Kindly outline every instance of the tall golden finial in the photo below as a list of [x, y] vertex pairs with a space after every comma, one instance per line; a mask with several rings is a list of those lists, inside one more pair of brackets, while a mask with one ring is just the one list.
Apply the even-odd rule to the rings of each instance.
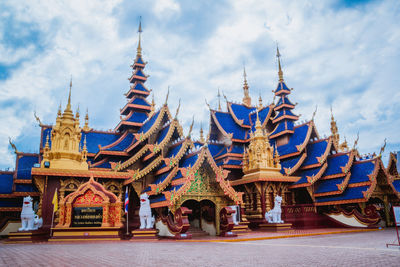
[[58, 111], [57, 116], [60, 117], [62, 113], [61, 109], [62, 110], [61, 100], [60, 102]]
[[87, 150], [86, 135], [85, 134], [83, 148], [81, 153], [82, 155], [82, 160], [85, 161], [87, 160], [87, 155], [88, 151]]
[[249, 87], [247, 81], [247, 76], [245, 68], [245, 66], [243, 66], [243, 74], [244, 82], [243, 87], [244, 95], [243, 100], [243, 104], [250, 107], [251, 105], [251, 99], [249, 95]]
[[259, 108], [260, 110], [263, 106], [261, 94], [259, 96]]
[[340, 137], [338, 131], [337, 124], [336, 126], [336, 121], [335, 121], [332, 109], [332, 105], [330, 109], [331, 111], [331, 132], [333, 140], [334, 146], [338, 149], [340, 150], [339, 145]]
[[218, 87], [218, 96], [217, 94], [218, 100], [218, 111], [221, 111], [221, 104], [220, 99], [221, 95], [220, 94], [220, 90]]
[[357, 137], [353, 145], [353, 150], [356, 149], [357, 143], [358, 145], [359, 137], [359, 131], [357, 134]]
[[88, 109], [87, 107], [85, 118], [85, 123], [83, 128], [84, 132], [85, 130], [86, 132], [90, 130], [89, 124], [89, 120]]
[[71, 111], [72, 113], [71, 106], [71, 98], [72, 82], [72, 74], [71, 77], [70, 82], [69, 95], [67, 105], [65, 111]]
[[277, 43], [277, 51], [276, 56], [278, 60], [278, 65], [279, 71], [278, 69], [279, 82], [283, 82], [284, 81], [283, 76], [283, 71], [282, 71], [280, 59], [281, 55], [279, 51], [279, 48]]
[[386, 137], [384, 140], [384, 144], [381, 148], [379, 153], [379, 157], [381, 157], [385, 149], [386, 145]]
[[153, 91], [152, 96], [151, 111], [152, 112], [154, 112], [155, 108], [155, 104], [154, 93]]
[[15, 154], [19, 153], [18, 152], [18, 151], [14, 143], [12, 141], [10, 136], [9, 139], [9, 143], [12, 148], [13, 149]]
[[176, 120], [179, 113], [181, 103], [181, 99], [179, 99], [179, 103], [176, 111], [175, 118]]
[[201, 123], [200, 132], [200, 140], [198, 140], [202, 143], [204, 143], [205, 142], [203, 134], [203, 130], [202, 125]]
[[313, 113], [312, 118], [312, 122], [314, 120], [317, 112], [318, 105], [316, 105], [315, 110]]
[[79, 105], [78, 103], [76, 114], [76, 118], [79, 119], [80, 115], [80, 112]]
[[194, 115], [192, 118], [192, 123], [191, 123], [188, 135], [189, 138], [191, 136], [192, 128], [193, 130], [194, 120]]
[[139, 38], [137, 50], [137, 56], [140, 57], [142, 53], [141, 42], [141, 35], [142, 31], [141, 22], [141, 17], [140, 15], [139, 22], [139, 29], [138, 27]]
[[170, 87], [168, 85], [167, 96], [166, 94], [165, 104], [163, 105], [167, 105], [169, 96], [169, 91]]

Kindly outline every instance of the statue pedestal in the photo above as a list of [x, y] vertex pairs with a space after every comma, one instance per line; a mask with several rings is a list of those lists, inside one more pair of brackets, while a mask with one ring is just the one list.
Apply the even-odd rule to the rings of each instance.
[[68, 228], [52, 228], [52, 233], [53, 231], [52, 237], [48, 240], [51, 242], [62, 242], [85, 241], [114, 241], [121, 240], [120, 235], [121, 227], [70, 227]]
[[237, 226], [236, 224], [232, 230], [235, 234], [240, 235], [244, 234], [250, 231], [248, 225], [251, 223], [247, 221], [248, 222], [240, 222]]
[[10, 232], [8, 235], [8, 239], [6, 239], [4, 243], [27, 243], [40, 242], [44, 242], [48, 240], [48, 232], [41, 230], [32, 230], [34, 231], [30, 231]]
[[131, 230], [132, 236], [132, 237], [131, 241], [142, 240], [158, 240], [158, 230], [156, 229], [137, 229], [132, 231]]
[[259, 224], [259, 230], [263, 231], [276, 232], [288, 230], [292, 229], [292, 224], [290, 223], [261, 223], [263, 224]]

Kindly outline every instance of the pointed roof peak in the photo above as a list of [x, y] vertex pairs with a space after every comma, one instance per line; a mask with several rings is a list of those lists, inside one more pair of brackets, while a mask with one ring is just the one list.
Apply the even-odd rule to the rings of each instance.
[[71, 76], [70, 82], [69, 93], [68, 100], [66, 108], [64, 112], [68, 111], [72, 113], [71, 104], [71, 99], [72, 83], [72, 74]]
[[249, 95], [249, 87], [247, 81], [247, 75], [245, 67], [245, 64], [243, 67], [243, 79], [244, 77], [243, 88], [244, 95], [243, 100], [243, 104], [249, 107], [251, 106], [251, 97]]
[[217, 94], [218, 100], [218, 111], [219, 111], [223, 110], [221, 108], [220, 96], [221, 98], [220, 90], [218, 87], [218, 96]]
[[141, 35], [142, 31], [141, 20], [141, 15], [139, 18], [139, 24], [138, 31], [139, 37], [137, 51], [137, 56], [140, 57], [142, 52], [141, 43]]
[[278, 70], [279, 82], [283, 82], [284, 81], [283, 76], [283, 72], [281, 67], [281, 63], [280, 59], [281, 55], [279, 51], [279, 47], [277, 43], [276, 54], [276, 55], [278, 62]]

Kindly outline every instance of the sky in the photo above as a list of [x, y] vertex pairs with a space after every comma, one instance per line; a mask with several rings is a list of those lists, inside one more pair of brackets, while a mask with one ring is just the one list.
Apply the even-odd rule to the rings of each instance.
[[[141, 15], [143, 31], [142, 36], [143, 59], [148, 62], [144, 72], [149, 75], [146, 86], [153, 90], [157, 107], [164, 103], [168, 85], [170, 89], [168, 104], [173, 115], [181, 98], [181, 107], [178, 117], [186, 134], [194, 114], [195, 122], [193, 135], [196, 139], [201, 123], [208, 132], [209, 113], [205, 98], [214, 109], [218, 104], [217, 92], [219, 88], [231, 101], [241, 102], [243, 95], [243, 66], [245, 66], [252, 99], [255, 104], [261, 94], [264, 105], [273, 102], [273, 92], [278, 82], [276, 54], [276, 44], [279, 44], [285, 81], [293, 90], [289, 98], [298, 104], [295, 109], [301, 120], [310, 120], [317, 105], [315, 120], [320, 137], [330, 134], [330, 107], [332, 107], [342, 140], [344, 135], [351, 147], [359, 131], [359, 153], [377, 153], [387, 137], [386, 152], [400, 150], [400, 91], [398, 87], [400, 78], [400, 2], [396, 0], [381, 1], [343, 0], [311, 1], [268, 0], [262, 1], [198, 1], [154, 0], [144, 1], [118, 0], [98, 1], [94, 0], [44, 1], [5, 0], [0, 3], [0, 169], [14, 167], [15, 157], [8, 143], [9, 136], [21, 152], [39, 152], [40, 127], [34, 117], [34, 111], [44, 124], [55, 124], [58, 105], [66, 106], [70, 79], [72, 75], [72, 102], [74, 110], [79, 106], [82, 122], [86, 110], [89, 110], [90, 126], [99, 130], [115, 129], [120, 117], [119, 110], [127, 103], [124, 95], [128, 90], [132, 64], [135, 57], [138, 38], [137, 28]], [[221, 97], [222, 107], [226, 109], [225, 101]], [[386, 153], [383, 158], [386, 165], [388, 158]]]

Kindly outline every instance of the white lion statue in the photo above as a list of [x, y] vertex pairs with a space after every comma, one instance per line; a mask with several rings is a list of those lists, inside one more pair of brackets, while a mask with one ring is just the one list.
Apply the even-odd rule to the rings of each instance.
[[284, 223], [284, 222], [281, 218], [281, 214], [282, 212], [281, 207], [282, 197], [277, 195], [275, 198], [274, 204], [274, 208], [271, 210], [265, 213], [265, 218], [268, 222], [269, 223]]
[[29, 196], [26, 197], [24, 197], [23, 201], [23, 205], [21, 215], [21, 221], [22, 227], [18, 229], [20, 230], [18, 231], [27, 231], [36, 230], [41, 227], [43, 223], [43, 219], [34, 213], [34, 211], [32, 207], [32, 198]]
[[154, 224], [154, 217], [152, 217], [152, 215], [150, 205], [150, 201], [149, 201], [147, 193], [144, 193], [140, 195], [140, 207], [139, 211], [140, 221], [140, 229], [149, 229], [153, 228]]

